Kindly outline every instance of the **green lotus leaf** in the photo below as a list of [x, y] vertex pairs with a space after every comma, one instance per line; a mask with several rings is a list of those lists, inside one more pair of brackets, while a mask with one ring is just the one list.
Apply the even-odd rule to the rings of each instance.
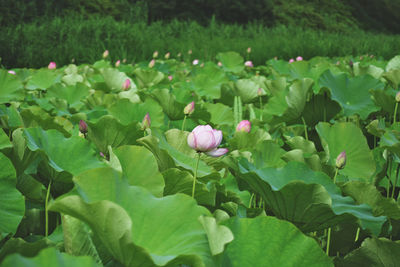
[[0, 153], [0, 240], [6, 235], [10, 233], [15, 233], [19, 224], [21, 220], [24, 215], [25, 209], [25, 201], [23, 196], [16, 188], [16, 172], [13, 166], [11, 161], [2, 153]]
[[357, 76], [361, 76], [367, 74], [368, 74], [375, 78], [376, 79], [380, 79], [380, 78], [384, 72], [384, 70], [383, 69], [373, 65], [368, 65], [364, 66], [358, 62], [355, 62], [353, 66], [354, 75]]
[[162, 107], [164, 112], [168, 117], [171, 120], [180, 120], [184, 118], [184, 113], [183, 111], [186, 105], [181, 103], [177, 102], [175, 96], [167, 89], [157, 89], [152, 91], [152, 94], [154, 97]]
[[23, 121], [17, 108], [16, 105], [12, 104], [8, 107], [4, 106], [0, 106], [0, 122], [1, 120], [3, 124], [7, 129], [14, 128], [23, 127]]
[[383, 88], [384, 84], [378, 80], [368, 75], [353, 77], [355, 78], [348, 78], [346, 74], [335, 75], [328, 69], [320, 78], [319, 82], [321, 86], [329, 88], [332, 95], [332, 99], [338, 102], [342, 106], [345, 116], [350, 116], [356, 114], [360, 115], [361, 119], [366, 119], [370, 113], [379, 110], [372, 100], [369, 91]]
[[218, 53], [216, 57], [217, 61], [218, 59], [222, 64], [223, 68], [227, 71], [235, 73], [238, 73], [244, 70], [244, 61], [242, 56], [241, 56], [236, 52], [225, 52], [223, 53]]
[[389, 83], [392, 87], [392, 88], [396, 90], [398, 87], [400, 83], [400, 68], [398, 69], [393, 69], [388, 72], [384, 73], [383, 76]]
[[37, 90], [35, 89], [45, 90], [52, 86], [54, 83], [59, 82], [60, 78], [59, 74], [53, 70], [45, 69], [40, 69], [35, 72], [31, 75], [29, 80], [27, 83], [25, 88], [29, 90]]
[[321, 250], [316, 241], [305, 235], [290, 223], [273, 217], [261, 217], [251, 218], [233, 218], [222, 223], [231, 229], [235, 239], [228, 245], [222, 257], [222, 266], [274, 266], [278, 267], [283, 266], [302, 266], [306, 267], [311, 266], [333, 266], [331, 259]]
[[349, 122], [336, 123], [333, 125], [321, 122], [315, 127], [318, 133], [325, 151], [328, 156], [328, 164], [335, 167], [335, 162], [338, 155], [345, 150], [347, 159], [345, 168], [339, 171], [340, 173], [354, 178], [361, 178], [366, 181], [370, 181], [376, 169], [374, 159], [372, 153], [369, 148], [367, 141], [361, 130], [355, 125]]
[[285, 154], [285, 150], [282, 149], [278, 144], [271, 140], [267, 140], [260, 143], [259, 143], [257, 147], [253, 150], [251, 150], [252, 154], [252, 158], [256, 167], [258, 168], [265, 167], [282, 167], [286, 164], [284, 160], [282, 160], [282, 156]]
[[313, 95], [309, 101], [306, 104], [303, 110], [302, 116], [303, 116], [306, 122], [307, 126], [313, 127], [321, 121], [329, 121], [336, 116], [335, 115], [341, 111], [340, 105], [336, 102], [331, 100], [328, 96], [324, 95]]
[[122, 124], [126, 125], [131, 124], [135, 121], [141, 123], [146, 114], [149, 113], [151, 120], [151, 127], [161, 127], [164, 123], [164, 115], [162, 107], [158, 103], [158, 102], [148, 97], [143, 103], [133, 103], [127, 99], [122, 99], [115, 102], [109, 109], [110, 114], [117, 118]]
[[242, 102], [246, 104], [258, 97], [258, 90], [259, 86], [253, 81], [249, 79], [240, 79], [235, 82], [235, 90], [237, 95], [241, 97]]
[[7, 103], [11, 101], [18, 101], [23, 99], [24, 97], [23, 84], [14, 76], [16, 75], [9, 74], [6, 70], [0, 69], [0, 89], [1, 87], [0, 96], [0, 104]]
[[207, 98], [213, 99], [217, 99], [221, 97], [221, 86], [223, 83], [228, 81], [226, 77], [225, 72], [213, 64], [206, 64], [200, 71], [196, 73], [196, 75], [193, 79], [193, 85], [195, 90], [198, 95], [203, 96]]
[[164, 78], [165, 76], [163, 73], [158, 71], [154, 69], [137, 69], [132, 73], [134, 73], [136, 77], [138, 82], [139, 88], [149, 88], [160, 83]]
[[216, 255], [221, 253], [224, 251], [224, 247], [227, 243], [231, 242], [234, 238], [232, 233], [229, 228], [223, 225], [218, 225], [216, 219], [213, 217], [209, 217], [201, 216], [199, 219], [205, 230], [206, 231], [209, 242], [210, 248], [212, 255]]
[[158, 170], [157, 162], [153, 155], [150, 151], [143, 147], [137, 146], [122, 146], [114, 150], [115, 155], [117, 156], [119, 161], [121, 165], [123, 175], [127, 178], [129, 184], [137, 186], [141, 186], [145, 188], [150, 191], [154, 195], [160, 197], [163, 195], [164, 187], [164, 180], [162, 175]]
[[368, 229], [377, 236], [380, 232], [386, 217], [373, 217], [371, 208], [367, 204], [358, 205], [349, 197], [342, 197], [340, 190], [327, 175], [321, 172], [315, 172], [303, 163], [291, 161], [284, 167], [279, 169], [271, 168], [265, 168], [257, 169], [244, 159], [239, 162], [238, 169], [234, 170], [240, 189], [247, 188], [261, 196], [277, 217], [287, 220], [293, 223], [305, 232], [324, 229], [341, 222], [352, 222], [359, 221], [363, 229]]
[[4, 261], [1, 266], [7, 267], [18, 266], [38, 267], [47, 266], [51, 266], [58, 267], [65, 266], [88, 267], [100, 267], [101, 265], [96, 263], [91, 257], [87, 256], [82, 256], [78, 257], [74, 256], [64, 253], [60, 253], [57, 249], [53, 248], [48, 248], [42, 250], [36, 257], [30, 258], [25, 257], [18, 254], [14, 254], [7, 257]]
[[5, 148], [9, 148], [13, 146], [12, 145], [8, 137], [4, 131], [0, 128], [0, 150]]
[[344, 257], [344, 259], [339, 259], [335, 262], [335, 266], [342, 267], [365, 266], [383, 266], [381, 267], [397, 266], [400, 260], [400, 242], [398, 241], [394, 242], [385, 238], [376, 238], [375, 237], [366, 239], [362, 244], [361, 247], [353, 251]]
[[234, 121], [232, 108], [223, 104], [219, 103], [214, 104], [212, 103], [204, 103], [204, 107], [211, 115], [211, 117], [210, 122], [216, 125], [226, 125], [233, 126], [233, 121]]
[[126, 266], [148, 266], [183, 263], [198, 266], [214, 266], [206, 233], [202, 225], [198, 219], [201, 215], [210, 216], [209, 212], [204, 208], [196, 205], [195, 201], [189, 197], [181, 194], [161, 198], [157, 198], [143, 188], [128, 185], [126, 180], [122, 179], [119, 173], [111, 168], [93, 169], [74, 178], [80, 194], [86, 201], [77, 196], [70, 196], [56, 200], [50, 208], [73, 216], [87, 223], [113, 256], [117, 260]]
[[284, 116], [286, 120], [295, 119], [301, 116], [307, 100], [307, 97], [314, 82], [313, 80], [309, 78], [299, 80], [295, 81], [290, 87], [287, 95], [286, 100], [288, 108]]
[[256, 149], [258, 146], [262, 141], [271, 140], [272, 138], [269, 133], [261, 129], [256, 129], [258, 130], [253, 130], [249, 133], [241, 131], [239, 132], [235, 132], [233, 137], [229, 140], [229, 148], [233, 150], [247, 150]]
[[64, 86], [60, 84], [56, 84], [48, 89], [47, 92], [46, 97], [53, 97], [62, 99], [66, 100], [68, 104], [73, 106], [79, 103], [89, 95], [89, 90], [91, 89], [84, 84], [82, 83], [78, 83], [74, 85]]
[[35, 242], [28, 242], [21, 238], [12, 238], [6, 242], [2, 248], [0, 252], [0, 264], [4, 259], [5, 257], [11, 254], [17, 253], [25, 257], [35, 257], [41, 250], [46, 248], [55, 246], [55, 244], [48, 239], [44, 238], [39, 240]]
[[[397, 91], [392, 88], [388, 87], [387, 88], [383, 88], [375, 90], [371, 90], [370, 92], [377, 106], [381, 107], [382, 109], [383, 110], [393, 115], [396, 102], [395, 100], [395, 96], [397, 92]], [[400, 113], [398, 110], [397, 115], [398, 117]]]
[[106, 84], [108, 89], [112, 91], [116, 91], [117, 92], [122, 90], [123, 89], [123, 85], [127, 78], [131, 80], [131, 86], [135, 87], [135, 85], [133, 81], [124, 73], [114, 68], [106, 68], [101, 70], [101, 73], [104, 79], [105, 84]]
[[77, 136], [73, 136], [70, 138], [65, 138], [61, 133], [56, 130], [50, 130], [46, 131], [40, 128], [29, 128], [24, 130], [24, 136], [26, 140], [28, 148], [32, 151], [42, 151], [48, 157], [48, 163], [55, 171], [59, 172], [66, 171], [74, 175], [76, 175], [86, 170], [94, 168], [98, 168], [105, 165], [96, 157], [96, 153], [87, 141]]
[[122, 124], [113, 116], [109, 115], [105, 115], [100, 118], [97, 122], [93, 123], [89, 121], [87, 122], [88, 126], [88, 139], [94, 143], [101, 152], [106, 153], [108, 150], [108, 146], [115, 148], [119, 146], [136, 144], [136, 140], [142, 136], [143, 136], [143, 132], [140, 128], [137, 121], [133, 121], [133, 122], [127, 125]]
[[372, 207], [375, 216], [381, 216], [383, 215], [396, 220], [400, 220], [400, 207], [393, 198], [384, 198], [374, 185], [358, 181], [350, 181], [340, 186], [344, 194], [352, 197], [359, 204], [365, 203]]
[[399, 69], [400, 69], [400, 55], [398, 55], [394, 57], [387, 63], [386, 68], [386, 72], [388, 72], [392, 70]]

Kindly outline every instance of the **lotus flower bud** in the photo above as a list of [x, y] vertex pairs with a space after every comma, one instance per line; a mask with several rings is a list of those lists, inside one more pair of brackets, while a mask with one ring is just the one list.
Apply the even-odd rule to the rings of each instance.
[[12, 70], [9, 70], [8, 73], [14, 75], [16, 75], [16, 72]]
[[220, 62], [217, 63], [218, 66], [222, 67], [222, 63]]
[[56, 69], [56, 63], [54, 62], [50, 62], [48, 66], [48, 69]]
[[395, 98], [396, 102], [400, 102], [400, 90], [398, 93], [397, 91]]
[[153, 58], [157, 58], [158, 56], [158, 51], [154, 51], [153, 54]]
[[278, 57], [276, 56], [275, 55], [274, 60], [278, 60]]
[[251, 130], [251, 122], [247, 120], [243, 120], [237, 125], [236, 130], [238, 132], [245, 132], [249, 133]]
[[127, 61], [127, 59], [125, 57], [122, 62], [125, 64]]
[[167, 52], [164, 57], [166, 58], [164, 59], [169, 59], [170, 57], [170, 52]]
[[153, 68], [155, 64], [155, 59], [152, 59], [149, 64], [148, 66], [149, 68]]
[[186, 106], [185, 106], [184, 110], [184, 114], [186, 115], [190, 115], [194, 112], [195, 106], [195, 102], [193, 101], [190, 103]]
[[109, 55], [109, 51], [107, 50], [106, 49], [103, 53], [102, 58], [103, 56], [103, 59], [107, 58]]
[[188, 54], [191, 55], [192, 54], [192, 50], [190, 50], [192, 49], [188, 50]]
[[243, 64], [247, 67], [253, 67], [253, 65], [252, 61], [247, 61]]
[[248, 47], [247, 49], [247, 53], [251, 53], [251, 47]]
[[258, 88], [257, 93], [257, 94], [259, 97], [262, 96], [263, 91], [262, 88]]
[[343, 151], [337, 156], [336, 161], [336, 167], [339, 169], [343, 169], [345, 167], [346, 163], [346, 153], [347, 152]]
[[180, 51], [177, 55], [177, 57], [181, 57], [181, 53]]
[[196, 60], [193, 60], [192, 64], [194, 65], [198, 65], [199, 64], [199, 60], [198, 59], [194, 59]]
[[150, 128], [151, 126], [151, 120], [149, 114], [150, 113], [146, 113], [146, 114], [143, 119], [142, 124], [142, 130], [145, 130]]
[[123, 84], [122, 90], [123, 89], [124, 90], [128, 90], [131, 86], [131, 80], [130, 79], [126, 79]]
[[289, 64], [294, 62], [295, 60], [294, 59], [290, 59], [289, 62]]
[[304, 59], [300, 56], [299, 55], [296, 59], [296, 61], [302, 61]]
[[192, 132], [188, 135], [187, 142], [190, 147], [198, 152], [204, 152], [208, 155], [214, 157], [218, 157], [223, 155], [227, 153], [228, 149], [224, 148], [216, 149], [220, 144], [222, 140], [222, 131], [214, 129], [209, 125], [200, 125], [195, 127]]
[[337, 61], [336, 64], [338, 67], [340, 65], [340, 61]]
[[105, 156], [103, 152], [101, 152], [99, 153], [101, 157], [105, 158]]
[[349, 61], [349, 65], [352, 69], [354, 64], [352, 60]]
[[117, 60], [115, 64], [115, 68], [116, 66], [118, 68], [120, 65], [121, 61], [119, 60]]
[[168, 78], [171, 82], [173, 78], [173, 76], [171, 75], [169, 75]]
[[83, 120], [80, 120], [79, 125], [79, 131], [84, 134], [86, 134], [88, 131], [88, 127], [87, 123]]

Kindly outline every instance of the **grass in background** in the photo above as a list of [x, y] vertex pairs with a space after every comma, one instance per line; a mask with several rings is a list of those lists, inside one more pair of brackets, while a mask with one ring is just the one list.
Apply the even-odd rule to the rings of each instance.
[[191, 57], [206, 60], [212, 60], [218, 52], [231, 51], [236, 51], [245, 56], [247, 47], [252, 47], [250, 58], [256, 64], [264, 64], [266, 60], [275, 57], [287, 59], [301, 55], [305, 59], [317, 56], [325, 56], [332, 57], [354, 55], [371, 54], [388, 59], [400, 53], [400, 35], [393, 35], [375, 34], [359, 31], [344, 34], [319, 31], [294, 27], [280, 27], [268, 28], [252, 23], [245, 26], [220, 24], [212, 20], [208, 27], [204, 27], [195, 22], [184, 22], [174, 21], [167, 23], [158, 22], [147, 25], [143, 23], [130, 24], [125, 22], [118, 22], [110, 17], [85, 19], [76, 17], [56, 18], [46, 23], [19, 24], [14, 27], [1, 27], [0, 32], [0, 51], [1, 63], [5, 68], [20, 67], [29, 67], [36, 68], [46, 66], [51, 61], [56, 61], [59, 66], [69, 64], [74, 58], [76, 64], [87, 63], [92, 63], [100, 59], [103, 51], [108, 48], [112, 61], [125, 58], [130, 62], [136, 62], [150, 59], [153, 51], [158, 50], [161, 56], [168, 51], [174, 56], [180, 52], [189, 60], [187, 52], [190, 48], [194, 51]]

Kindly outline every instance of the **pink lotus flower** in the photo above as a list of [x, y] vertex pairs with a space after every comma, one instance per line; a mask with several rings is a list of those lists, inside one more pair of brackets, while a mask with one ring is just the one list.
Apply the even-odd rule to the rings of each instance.
[[149, 69], [150, 68], [154, 67], [155, 63], [155, 59], [152, 59], [149, 63], [148, 67], [149, 65]]
[[173, 78], [173, 76], [171, 75], [169, 75], [168, 78], [171, 82]]
[[222, 67], [222, 63], [220, 62], [217, 63], [218, 66]]
[[208, 155], [214, 157], [218, 157], [223, 155], [227, 153], [228, 149], [224, 148], [216, 149], [220, 144], [222, 140], [222, 131], [214, 129], [209, 125], [200, 125], [195, 127], [192, 132], [188, 135], [187, 142], [190, 147], [198, 152], [204, 152]]
[[187, 105], [184, 109], [184, 113], [185, 115], [189, 115], [193, 113], [195, 108], [195, 102], [193, 101]]
[[123, 88], [123, 90], [127, 90], [131, 87], [131, 83], [130, 79], [126, 79], [123, 84], [122, 90]]
[[248, 47], [247, 49], [247, 53], [251, 53], [251, 47]]
[[290, 59], [289, 62], [289, 64], [294, 62], [294, 59]]
[[164, 57], [166, 58], [164, 59], [169, 59], [170, 57], [170, 52], [167, 52]]
[[54, 62], [50, 62], [48, 66], [48, 69], [56, 69], [56, 63]]
[[9, 70], [8, 73], [14, 75], [16, 75], [16, 72], [12, 70]]
[[80, 120], [79, 125], [79, 131], [84, 134], [86, 134], [88, 131], [88, 127], [87, 123], [83, 120]]
[[347, 152], [343, 151], [337, 156], [336, 161], [336, 167], [339, 169], [343, 169], [345, 167], [347, 158], [346, 153]]
[[121, 62], [120, 60], [117, 60], [115, 64], [115, 67], [119, 67]]
[[243, 120], [237, 125], [236, 130], [237, 132], [241, 132], [240, 131], [249, 133], [251, 130], [251, 122], [247, 120]]
[[153, 54], [153, 58], [157, 58], [158, 56], [158, 51], [154, 51]]
[[304, 59], [300, 56], [299, 55], [296, 59], [296, 61], [302, 61]]
[[252, 61], [247, 61], [243, 64], [247, 67], [253, 67], [253, 65]]
[[194, 65], [198, 65], [199, 64], [199, 60], [198, 59], [194, 59], [196, 60], [193, 60], [192, 64]]
[[102, 58], [103, 56], [103, 59], [107, 58], [109, 55], [109, 51], [107, 50], [106, 49], [103, 53]]
[[142, 124], [142, 130], [145, 130], [151, 127], [151, 120], [149, 114], [150, 113], [146, 113], [146, 114], [143, 119]]

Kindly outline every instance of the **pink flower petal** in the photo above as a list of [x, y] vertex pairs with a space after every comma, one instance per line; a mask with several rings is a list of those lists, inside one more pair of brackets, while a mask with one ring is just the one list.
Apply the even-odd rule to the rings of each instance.
[[194, 133], [196, 141], [196, 150], [199, 151], [204, 152], [209, 151], [215, 148], [216, 148], [214, 135], [212, 131], [203, 131], [199, 133]]
[[215, 147], [219, 146], [222, 140], [222, 131], [213, 129], [213, 132], [215, 140]]
[[187, 138], [187, 142], [188, 144], [191, 148], [196, 150], [196, 140], [195, 135], [192, 131], [191, 134], [190, 132]]
[[228, 151], [229, 150], [225, 148], [221, 148], [219, 149], [215, 149], [205, 153], [208, 155], [214, 157], [218, 157], [223, 155], [227, 153]]

